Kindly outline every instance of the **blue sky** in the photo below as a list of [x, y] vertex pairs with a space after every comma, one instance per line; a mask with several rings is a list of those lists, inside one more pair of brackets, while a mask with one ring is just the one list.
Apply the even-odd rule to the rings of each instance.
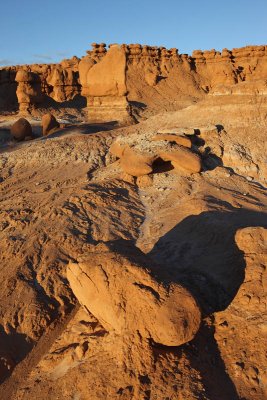
[[138, 43], [178, 48], [180, 53], [187, 53], [191, 54], [194, 49], [208, 50], [213, 48], [217, 49], [239, 47], [251, 44], [267, 44], [267, 0], [175, 0], [100, 0], [96, 1], [88, 0], [48, 0], [44, 1], [34, 0], [15, 0], [9, 1], [1, 0], [0, 47], [0, 65], [8, 65], [30, 63], [43, 63], [56, 62], [62, 59], [76, 55], [80, 57], [89, 49], [92, 42], [119, 43]]

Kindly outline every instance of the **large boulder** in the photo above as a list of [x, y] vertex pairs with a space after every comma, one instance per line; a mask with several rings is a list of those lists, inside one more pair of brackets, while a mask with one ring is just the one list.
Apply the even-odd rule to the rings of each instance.
[[92, 66], [88, 65], [88, 69], [86, 75], [88, 94], [93, 97], [112, 96], [116, 97], [125, 96], [127, 92], [126, 83], [126, 54], [125, 50], [120, 46], [113, 45], [109, 50], [103, 59], [99, 62]]
[[12, 137], [19, 141], [23, 141], [26, 137], [32, 137], [32, 129], [31, 125], [28, 121], [28, 120], [24, 118], [20, 118], [12, 125], [10, 130]]
[[89, 254], [86, 258], [78, 259], [78, 263], [69, 263], [67, 270], [67, 276], [74, 294], [82, 305], [99, 320], [103, 327], [109, 331], [114, 331], [120, 335], [130, 335], [134, 333], [153, 340], [155, 342], [168, 346], [177, 346], [192, 340], [199, 328], [201, 315], [198, 305], [192, 295], [183, 287], [177, 283], [159, 282], [153, 275], [153, 266], [150, 260], [136, 248], [127, 248], [122, 243], [120, 249], [124, 251], [126, 255], [122, 255], [120, 250], [101, 249]]
[[60, 128], [60, 125], [56, 119], [51, 113], [47, 113], [42, 116], [42, 123], [43, 135], [45, 136], [51, 133]]

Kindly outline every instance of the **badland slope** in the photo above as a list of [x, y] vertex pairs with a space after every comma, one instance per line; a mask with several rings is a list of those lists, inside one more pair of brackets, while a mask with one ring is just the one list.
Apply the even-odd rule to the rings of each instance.
[[[1, 270], [0, 345], [0, 399], [20, 400], [61, 398], [74, 400], [117, 399], [205, 399], [210, 400], [265, 399], [267, 395], [266, 346], [267, 325], [266, 314], [267, 257], [266, 168], [267, 100], [265, 90], [264, 65], [266, 47], [260, 46], [225, 52], [195, 52], [192, 57], [179, 55], [176, 51], [142, 46], [113, 46], [107, 51], [104, 45], [94, 45], [94, 51], [66, 68], [76, 73], [76, 83], [57, 85], [61, 98], [54, 103], [20, 102], [20, 113], [30, 121], [33, 131], [33, 139], [19, 142], [11, 138], [8, 128], [19, 116], [6, 108], [1, 117], [0, 178], [0, 266]], [[51, 109], [59, 119], [69, 118], [67, 127], [59, 126], [53, 134], [40, 135], [40, 117]], [[34, 87], [34, 80], [22, 81], [23, 73], [16, 71], [17, 92], [22, 82]], [[75, 92], [79, 102], [86, 96], [87, 105], [65, 104]], [[111, 63], [113, 67], [111, 75], [102, 79]], [[27, 78], [37, 71], [27, 66]], [[125, 124], [117, 125], [120, 115]], [[149, 59], [149, 71], [144, 68]]]

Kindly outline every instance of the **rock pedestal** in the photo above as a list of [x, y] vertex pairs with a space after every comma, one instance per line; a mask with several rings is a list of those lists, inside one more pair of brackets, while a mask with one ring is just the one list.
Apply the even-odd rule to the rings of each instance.
[[17, 72], [15, 80], [18, 82], [17, 90], [16, 92], [18, 100], [20, 113], [24, 114], [30, 113], [32, 109], [36, 108], [38, 104], [43, 101], [43, 95], [41, 87], [41, 80], [38, 74], [21, 69]]
[[126, 122], [130, 119], [130, 106], [127, 99], [126, 76], [126, 49], [122, 46], [116, 45], [112, 45], [107, 52], [103, 52], [103, 47], [97, 47], [94, 43], [94, 49], [102, 49], [101, 55], [105, 55], [99, 58], [99, 53], [93, 50], [89, 55], [81, 60], [79, 67], [82, 85], [82, 94], [87, 98], [88, 116], [89, 121], [113, 121]]

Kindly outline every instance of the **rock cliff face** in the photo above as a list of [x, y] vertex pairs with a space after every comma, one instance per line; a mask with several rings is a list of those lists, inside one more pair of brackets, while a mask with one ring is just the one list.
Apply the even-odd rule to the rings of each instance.
[[45, 107], [49, 101], [53, 104], [53, 100], [60, 103], [71, 100], [81, 91], [81, 86], [79, 82], [78, 66], [79, 60], [76, 56], [69, 60], [64, 60], [58, 64], [38, 64], [18, 66], [2, 68], [0, 71], [0, 108], [3, 110], [17, 109], [19, 106], [19, 111], [23, 113], [30, 113], [39, 106]]
[[99, 44], [94, 43], [92, 51], [80, 60], [76, 56], [69, 60], [64, 60], [58, 64], [38, 64], [1, 68], [0, 73], [0, 90], [1, 98], [0, 107], [4, 110], [16, 108], [18, 103], [20, 112], [30, 112], [39, 106], [44, 106], [49, 99], [60, 103], [71, 100], [80, 93], [87, 98], [88, 116], [89, 120], [110, 120], [111, 116], [119, 120], [127, 120], [131, 112], [129, 102], [134, 104], [142, 103], [146, 106], [156, 106], [167, 94], [166, 107], [174, 110], [181, 97], [201, 98], [208, 93], [213, 95], [267, 93], [266, 77], [267, 53], [267, 46], [248, 46], [243, 48], [230, 50], [224, 49], [220, 52], [214, 50], [206, 51], [195, 50], [191, 56], [184, 54], [178, 54], [178, 50], [174, 48], [169, 50], [163, 47], [142, 46], [138, 44], [122, 45], [111, 45], [107, 51], [105, 43]]
[[[80, 63], [79, 67], [80, 75], [83, 85], [82, 94], [87, 97], [88, 115], [89, 120], [108, 120], [117, 119], [126, 121], [129, 119], [130, 111], [126, 95], [127, 94], [126, 79], [126, 71], [127, 61], [125, 47], [117, 45], [111, 45], [107, 53], [104, 46], [99, 48], [95, 45], [94, 50], [87, 55]], [[97, 54], [99, 54], [98, 61], [94, 65], [94, 60], [97, 59]]]
[[179, 108], [179, 102], [185, 98], [197, 100], [209, 93], [214, 95], [237, 94], [267, 94], [267, 46], [247, 46], [242, 48], [230, 50], [225, 49], [221, 52], [214, 50], [207, 51], [195, 50], [191, 57], [186, 54], [179, 54], [177, 48], [167, 49], [163, 47], [155, 47], [137, 44], [110, 45], [108, 50], [104, 43], [99, 44], [93, 43], [92, 48], [81, 60], [75, 56], [69, 60], [64, 60], [58, 64], [39, 64], [1, 68], [0, 73], [0, 107], [4, 110], [16, 107], [18, 102], [20, 112], [30, 112], [36, 108], [45, 105], [49, 99], [60, 103], [71, 100], [80, 93], [87, 99], [88, 115], [88, 120], [107, 120], [114, 119], [128, 122], [131, 112], [131, 106], [156, 108], [163, 107], [168, 110], [175, 110]]

